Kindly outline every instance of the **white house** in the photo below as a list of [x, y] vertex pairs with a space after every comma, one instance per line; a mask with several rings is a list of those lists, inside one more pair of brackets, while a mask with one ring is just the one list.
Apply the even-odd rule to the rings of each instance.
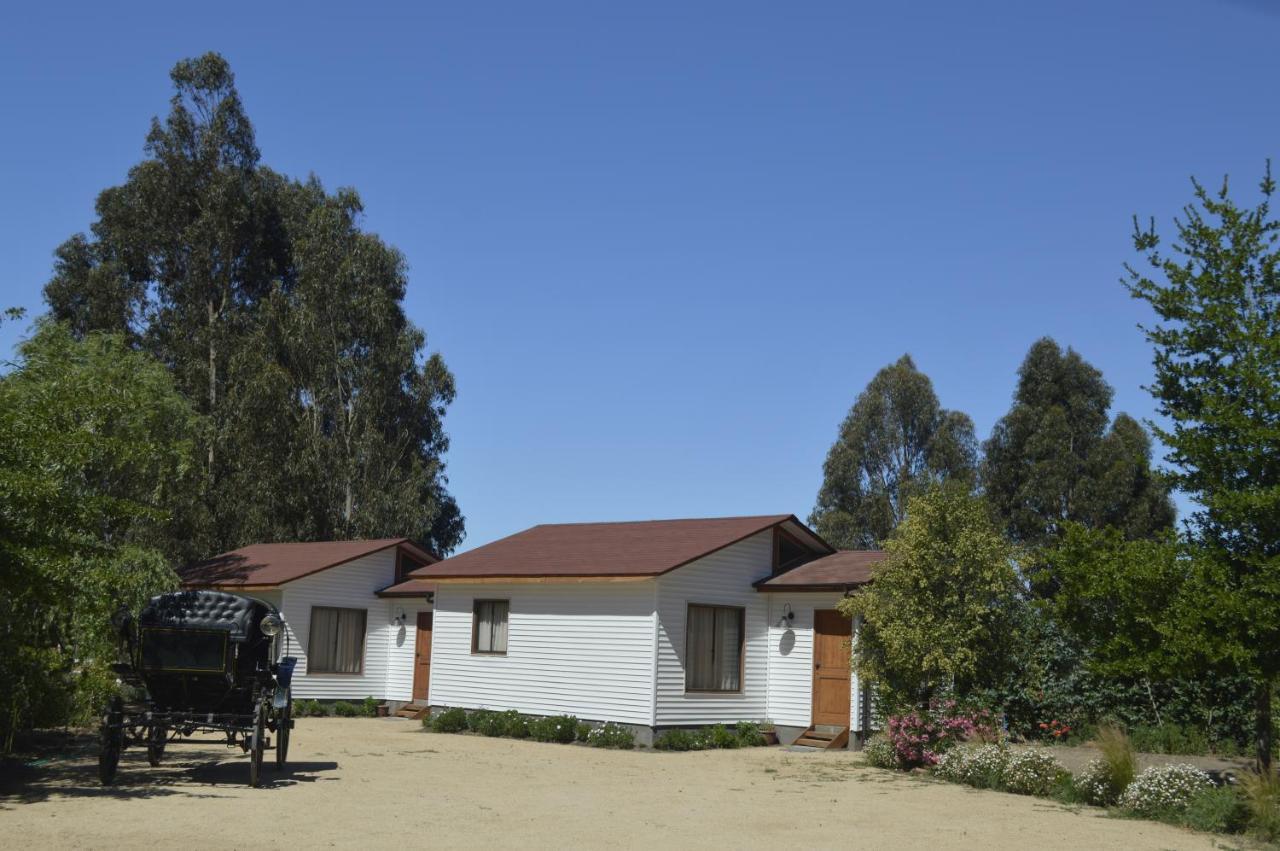
[[543, 525], [413, 571], [406, 583], [388, 589], [393, 594], [417, 581], [436, 586], [428, 695], [430, 705], [514, 710], [535, 715], [572, 714], [583, 720], [620, 722], [636, 728], [642, 742], [663, 729], [770, 719], [783, 740], [838, 746], [864, 731], [865, 707], [856, 677], [849, 672], [851, 623], [834, 609], [842, 594], [870, 579], [870, 566], [884, 556], [877, 552], [837, 552], [792, 515], [708, 519]]
[[295, 698], [358, 700], [370, 697], [395, 703], [426, 699], [431, 651], [433, 585], [423, 580], [407, 578], [411, 571], [438, 561], [435, 556], [405, 538], [373, 540], [251, 545], [178, 570], [185, 588], [214, 588], [261, 599], [278, 607], [287, 624], [285, 655], [298, 657], [292, 688]]

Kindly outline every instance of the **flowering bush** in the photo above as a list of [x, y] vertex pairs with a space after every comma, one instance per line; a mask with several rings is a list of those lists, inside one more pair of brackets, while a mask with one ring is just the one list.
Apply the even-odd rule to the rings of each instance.
[[955, 748], [942, 755], [934, 770], [935, 775], [943, 779], [980, 788], [1000, 788], [1011, 757], [1008, 749], [1005, 745], [988, 744]]
[[997, 738], [995, 725], [988, 710], [969, 710], [961, 708], [953, 699], [930, 705], [929, 710], [920, 710], [888, 717], [885, 730], [901, 768], [935, 765], [942, 754], [958, 743], [971, 740], [992, 741]]
[[1075, 788], [1080, 798], [1086, 803], [1097, 806], [1106, 806], [1114, 802], [1115, 798], [1112, 787], [1110, 767], [1105, 759], [1093, 759], [1087, 765], [1074, 779]]
[[893, 745], [884, 734], [876, 734], [867, 741], [863, 750], [864, 758], [869, 765], [880, 768], [898, 768], [898, 763], [896, 752]]
[[1019, 794], [1042, 796], [1048, 796], [1065, 770], [1049, 751], [1041, 748], [1017, 750], [1011, 754], [1004, 768], [1002, 784], [1007, 791]]
[[1204, 771], [1187, 764], [1172, 764], [1145, 769], [1139, 774], [1120, 796], [1119, 803], [1121, 807], [1145, 815], [1184, 811], [1197, 794], [1212, 787], [1212, 781]]
[[1038, 727], [1042, 735], [1050, 738], [1056, 741], [1060, 741], [1066, 737], [1071, 731], [1071, 726], [1056, 719], [1046, 722], [1039, 723]]

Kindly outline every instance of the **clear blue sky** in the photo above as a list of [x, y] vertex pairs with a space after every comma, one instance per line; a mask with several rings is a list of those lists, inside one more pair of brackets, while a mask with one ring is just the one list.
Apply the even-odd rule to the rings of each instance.
[[[412, 271], [406, 310], [455, 371], [460, 395], [449, 415], [451, 487], [467, 517], [467, 548], [538, 522], [810, 511], [836, 426], [874, 371], [908, 351], [932, 378], [944, 405], [970, 413], [982, 438], [1008, 406], [1017, 367], [1030, 342], [1047, 333], [1081, 351], [1115, 386], [1117, 409], [1150, 417], [1150, 353], [1135, 326], [1146, 314], [1118, 284], [1133, 212], [1167, 219], [1189, 198], [1188, 176], [1217, 180], [1226, 172], [1252, 194], [1265, 158], [1280, 154], [1280, 2], [1253, 0], [1035, 3], [655, 2], [412, 3], [396, 9], [375, 4], [162, 4], [120, 12], [111, 4], [23, 4], [0, 31], [0, 258], [0, 303], [39, 311], [55, 245], [91, 224], [94, 198], [139, 159], [149, 119], [167, 110], [169, 67], [181, 58], [216, 49], [231, 59], [267, 165], [361, 191], [370, 228], [406, 253]], [[9, 352], [23, 328], [0, 326], [0, 351]]]

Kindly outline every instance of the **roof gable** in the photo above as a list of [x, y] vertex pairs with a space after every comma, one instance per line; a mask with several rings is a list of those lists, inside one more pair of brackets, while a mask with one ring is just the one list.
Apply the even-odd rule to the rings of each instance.
[[774, 526], [793, 523], [813, 537], [818, 549], [832, 550], [790, 514], [741, 517], [540, 525], [414, 571], [411, 576], [434, 580], [568, 580], [587, 578], [641, 579], [661, 575]]
[[755, 584], [759, 591], [842, 590], [871, 582], [874, 567], [887, 559], [887, 553], [881, 550], [839, 551], [805, 563]]
[[225, 588], [270, 587], [287, 583], [393, 547], [402, 549], [421, 561], [436, 561], [435, 557], [408, 539], [403, 537], [365, 540], [254, 544], [179, 568], [177, 572], [184, 586]]

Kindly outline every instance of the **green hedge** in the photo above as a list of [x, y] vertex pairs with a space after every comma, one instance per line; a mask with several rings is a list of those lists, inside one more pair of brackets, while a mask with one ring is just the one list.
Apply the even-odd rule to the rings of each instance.
[[634, 733], [627, 728], [611, 722], [596, 727], [569, 715], [540, 717], [523, 715], [516, 711], [475, 710], [470, 712], [460, 708], [447, 708], [434, 713], [423, 721], [424, 726], [435, 732], [452, 733], [469, 731], [483, 736], [523, 739], [530, 738], [537, 741], [569, 744], [577, 741], [596, 747], [627, 749], [634, 747]]
[[765, 739], [758, 724], [750, 722], [741, 722], [732, 728], [719, 724], [697, 730], [675, 729], [666, 731], [658, 736], [653, 745], [656, 750], [679, 751], [686, 751], [712, 749], [730, 749], [765, 745]]

